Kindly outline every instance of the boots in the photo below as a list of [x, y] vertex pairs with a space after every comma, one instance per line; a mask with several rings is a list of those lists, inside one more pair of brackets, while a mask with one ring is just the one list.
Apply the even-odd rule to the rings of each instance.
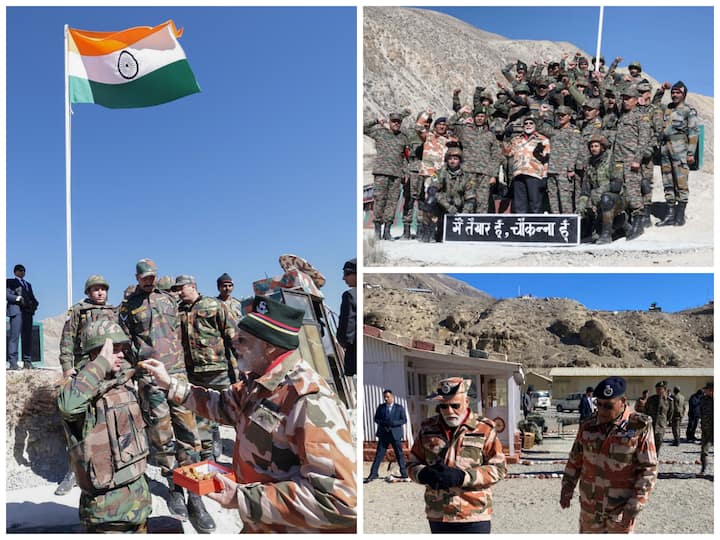
[[376, 222], [374, 223], [375, 229], [374, 236], [376, 240], [380, 240], [381, 239], [382, 229], [382, 223]]
[[423, 242], [423, 243], [428, 241], [429, 240], [425, 239], [426, 230], [427, 226], [425, 224], [418, 222], [417, 227], [416, 238], [419, 242]]
[[393, 241], [394, 240], [391, 234], [391, 230], [392, 222], [386, 222], [384, 226], [382, 239], [385, 240], [389, 241]]
[[645, 206], [643, 215], [642, 219], [644, 228], [651, 227], [652, 223], [648, 206]]
[[216, 529], [216, 525], [213, 519], [207, 511], [202, 500], [201, 496], [193, 493], [189, 493], [187, 507], [191, 523], [198, 533], [211, 533]]
[[635, 213], [632, 217], [632, 227], [629, 235], [626, 237], [627, 241], [633, 240], [643, 234], [644, 230], [643, 225], [642, 213]]
[[187, 521], [188, 517], [188, 510], [185, 501], [184, 491], [182, 487], [174, 484], [172, 478], [168, 478], [169, 498], [167, 502], [168, 509], [171, 516], [182, 521]]
[[660, 227], [674, 225], [676, 224], [676, 219], [675, 210], [676, 208], [674, 203], [669, 202], [667, 205], [667, 213], [664, 219], [656, 224], [657, 227]]
[[55, 491], [55, 495], [61, 496], [69, 493], [76, 484], [76, 481], [74, 472], [72, 469], [67, 472], [65, 476], [58, 486]]
[[685, 217], [685, 209], [688, 202], [679, 202], [677, 206], [674, 225], [677, 226], [682, 226], [686, 224]]
[[212, 453], [216, 460], [222, 455], [222, 443], [219, 430], [219, 426], [215, 425], [212, 430]]
[[595, 244], [607, 244], [612, 242], [612, 223], [607, 224], [603, 223], [601, 233], [599, 237], [596, 241]]
[[410, 240], [411, 238], [411, 231], [410, 233], [411, 225], [409, 224], [404, 224], [404, 231], [401, 239], [405, 239]]

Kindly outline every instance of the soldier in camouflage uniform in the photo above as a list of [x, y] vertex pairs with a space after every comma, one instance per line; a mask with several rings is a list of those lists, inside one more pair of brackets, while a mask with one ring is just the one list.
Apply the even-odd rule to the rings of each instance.
[[[453, 146], [448, 148], [445, 156], [446, 166], [441, 169], [433, 180], [431, 186], [437, 190], [437, 201], [441, 211], [438, 216], [439, 224], [443, 223], [445, 213], [452, 215], [459, 213], [463, 213], [465, 208], [475, 208], [475, 190], [462, 166], [463, 151], [458, 147]], [[437, 240], [442, 239], [442, 224], [439, 228]]]
[[671, 423], [673, 411], [671, 400], [667, 397], [667, 383], [664, 381], [659, 381], [655, 386], [656, 394], [648, 398], [643, 411], [652, 418], [655, 440], [656, 451], [659, 456], [659, 451], [662, 445], [664, 436], [667, 426]]
[[653, 430], [650, 418], [643, 414], [634, 412], [627, 406], [625, 394], [626, 381], [619, 377], [610, 377], [600, 382], [592, 393], [597, 399], [597, 411], [587, 419], [581, 422], [564, 471], [560, 500], [561, 508], [569, 508], [576, 485], [579, 481], [580, 507], [579, 533], [629, 533], [633, 531], [638, 513], [646, 505], [657, 478], [657, 457], [653, 440]]
[[104, 319], [90, 322], [85, 328], [82, 351], [88, 358], [75, 377], [67, 379], [60, 391], [58, 404], [70, 450], [71, 464], [82, 490], [79, 507], [80, 520], [86, 532], [147, 532], [147, 521], [152, 509], [151, 493], [145, 476], [148, 445], [145, 427], [132, 378], [134, 371], [124, 356], [130, 345], [130, 340], [116, 322]]
[[372, 172], [374, 177], [373, 196], [373, 204], [375, 231], [376, 239], [392, 240], [391, 227], [394, 220], [396, 207], [400, 196], [402, 182], [405, 174], [410, 141], [405, 133], [401, 129], [402, 120], [410, 112], [406, 110], [402, 114], [394, 113], [389, 115], [389, 122], [382, 117], [365, 124], [363, 133], [376, 141], [376, 157]]
[[580, 130], [571, 124], [572, 109], [566, 106], [560, 106], [557, 111], [559, 126], [551, 133], [550, 142], [552, 148], [548, 165], [548, 193], [551, 213], [555, 214], [566, 213], [564, 214], [574, 213], [581, 193], [581, 185], [575, 173], [576, 169], [582, 169], [585, 165], [585, 156], [584, 143]]
[[673, 406], [671, 427], [673, 435], [673, 446], [679, 446], [680, 442], [680, 424], [687, 411], [687, 402], [685, 396], [680, 391], [679, 387], [675, 386], [673, 389]]
[[239, 322], [238, 356], [245, 378], [222, 392], [191, 385], [181, 378], [169, 376], [160, 362], [148, 361], [148, 368], [162, 387], [170, 390], [167, 397], [177, 403], [182, 403], [204, 417], [235, 427], [236, 435], [232, 465], [238, 483], [222, 478], [224, 490], [208, 495], [225, 507], [238, 509], [244, 532], [356, 532], [356, 452], [353, 444], [346, 410], [324, 380], [300, 355], [298, 334], [303, 320], [303, 311], [259, 296], [254, 299], [252, 312]]
[[[224, 273], [217, 278], [217, 287], [219, 294], [216, 298], [225, 303], [229, 315], [236, 324], [242, 317], [242, 304], [240, 300], [231, 295], [234, 288], [234, 282], [229, 274]], [[231, 383], [237, 382], [238, 374], [237, 365], [237, 361], [235, 357], [234, 349], [231, 349], [229, 359], [229, 375]]]
[[[188, 378], [192, 384], [221, 391], [230, 386], [230, 358], [232, 358], [232, 340], [237, 336], [237, 326], [229, 314], [226, 304], [216, 298], [201, 295], [198, 291], [195, 279], [188, 275], [180, 275], [176, 279], [173, 289], [178, 292], [180, 303], [179, 307], [182, 341]], [[220, 435], [217, 423], [211, 422], [199, 415], [195, 415], [196, 422], [201, 442], [200, 460], [210, 460], [221, 455]]]
[[476, 107], [472, 112], [474, 117], [469, 118], [470, 108], [466, 106], [460, 109], [459, 113], [450, 118], [450, 122], [462, 145], [462, 155], [463, 161], [462, 168], [465, 172], [470, 189], [475, 193], [468, 193], [466, 199], [469, 203], [464, 205], [463, 212], [468, 213], [487, 213], [489, 208], [490, 190], [497, 182], [502, 159], [501, 147], [494, 133], [490, 131], [487, 123], [488, 115], [488, 109], [483, 106]]
[[[68, 310], [67, 316], [60, 339], [60, 353], [59, 357], [64, 379], [73, 375], [88, 361], [89, 355], [83, 353], [83, 342], [87, 326], [92, 322], [98, 320], [114, 320], [116, 316], [115, 307], [106, 304], [109, 285], [102, 275], [92, 275], [86, 280], [84, 291], [87, 297], [74, 305]], [[56, 495], [65, 495], [75, 486], [75, 478], [72, 467], [59, 485], [55, 492]]]
[[708, 382], [703, 389], [703, 395], [700, 401], [701, 441], [701, 470], [700, 474], [705, 474], [707, 466], [707, 459], [711, 446], [714, 446], [713, 437], [713, 425], [714, 395], [713, 382]]
[[167, 275], [162, 277], [157, 280], [157, 286], [158, 290], [166, 292], [170, 292], [174, 284], [174, 280], [171, 276]]
[[[180, 325], [176, 299], [171, 295], [156, 289], [157, 267], [151, 259], [140, 259], [136, 265], [136, 277], [139, 287], [120, 307], [118, 316], [120, 325], [129, 336], [136, 350], [136, 361], [144, 361], [151, 358], [161, 361], [169, 372], [181, 378], [187, 378], [180, 334]], [[148, 423], [149, 436], [155, 455], [155, 459], [167, 480], [170, 493], [168, 507], [172, 515], [185, 521], [188, 517], [183, 488], [175, 485], [172, 480], [172, 471], [177, 465], [184, 466], [199, 461], [200, 441], [194, 415], [186, 408], [168, 401], [165, 394], [146, 372], [138, 375], [138, 386], [140, 401]]]
[[437, 390], [426, 398], [437, 403], [436, 415], [423, 420], [412, 447], [407, 468], [410, 479], [425, 486], [426, 513], [432, 533], [490, 533], [493, 508], [493, 498], [491, 486], [506, 476], [506, 460], [492, 420], [478, 415], [469, 407], [469, 393], [472, 381], [461, 377], [452, 377], [440, 381]]
[[[668, 210], [666, 217], [656, 225], [661, 226], [673, 225], [680, 226], [685, 225], [685, 211], [689, 195], [688, 179], [689, 175], [689, 166], [694, 165], [699, 133], [696, 110], [686, 104], [687, 88], [681, 80], [671, 87], [671, 103], [661, 108], [660, 144], [661, 148], [661, 169], [664, 192]], [[670, 84], [665, 83], [664, 88]]]
[[623, 115], [619, 118], [613, 146], [614, 171], [613, 178], [622, 178], [627, 195], [629, 210], [631, 212], [632, 228], [626, 239], [631, 240], [641, 235], [644, 230], [643, 224], [644, 208], [642, 189], [641, 162], [651, 154], [651, 122], [647, 114], [637, 109], [638, 91], [635, 86], [627, 86], [621, 92], [623, 103]]

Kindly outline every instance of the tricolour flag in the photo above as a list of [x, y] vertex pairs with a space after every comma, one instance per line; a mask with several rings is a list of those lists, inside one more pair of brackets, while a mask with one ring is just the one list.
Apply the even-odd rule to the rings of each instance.
[[68, 42], [68, 60], [70, 103], [94, 103], [111, 108], [131, 108], [152, 106], [171, 101], [200, 91], [182, 48], [177, 40], [182, 34], [182, 29], [178, 30], [172, 20], [155, 27], [136, 27], [116, 32], [97, 32], [69, 29]]

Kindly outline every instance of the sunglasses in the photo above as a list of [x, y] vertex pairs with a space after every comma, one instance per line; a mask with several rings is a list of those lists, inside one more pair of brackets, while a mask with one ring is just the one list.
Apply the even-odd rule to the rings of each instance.
[[439, 404], [439, 408], [442, 410], [448, 410], [451, 406], [453, 410], [458, 410], [463, 406], [459, 403], [451, 403], [449, 404]]

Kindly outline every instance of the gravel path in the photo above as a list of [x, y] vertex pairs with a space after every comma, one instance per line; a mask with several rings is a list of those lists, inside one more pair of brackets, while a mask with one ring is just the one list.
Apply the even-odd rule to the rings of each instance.
[[[647, 506], [638, 517], [636, 533], [700, 533], [711, 534], [713, 530], [713, 495], [712, 456], [709, 475], [704, 478], [695, 477], [701, 467], [695, 464], [700, 454], [700, 444], [683, 443], [678, 447], [668, 446], [671, 437], [669, 431], [659, 455], [661, 462], [674, 461], [678, 463], [660, 463], [658, 481]], [[569, 509], [563, 511], [558, 504], [561, 482], [560, 478], [511, 478], [499, 482], [494, 488], [494, 513], [492, 527], [493, 533], [576, 533], [578, 529], [579, 507], [577, 492]], [[368, 533], [430, 533], [425, 517], [423, 497], [424, 487], [414, 483], [390, 483], [376, 481], [363, 485], [363, 532]], [[522, 453], [521, 460], [534, 462], [529, 465], [517, 464], [509, 465], [508, 473], [562, 473], [565, 465], [548, 462], [566, 458], [573, 440], [570, 434], [562, 438], [549, 438], [542, 444]], [[370, 463], [364, 463], [364, 478], [369, 473]]]

